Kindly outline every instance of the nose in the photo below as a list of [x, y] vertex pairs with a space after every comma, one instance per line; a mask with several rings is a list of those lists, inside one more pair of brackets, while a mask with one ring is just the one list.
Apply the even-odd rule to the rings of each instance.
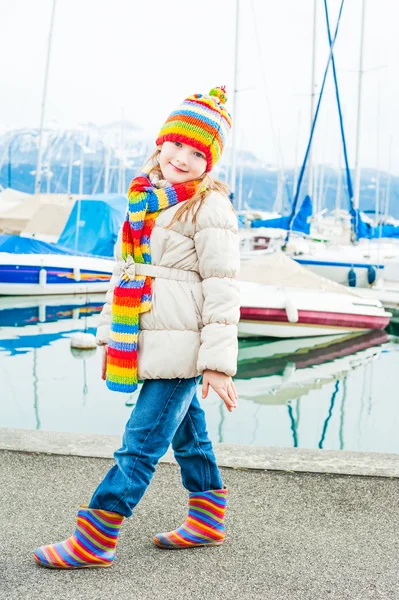
[[177, 162], [181, 165], [187, 165], [188, 161], [188, 157], [189, 153], [188, 149], [184, 148], [180, 148], [178, 153], [177, 154], [176, 158]]

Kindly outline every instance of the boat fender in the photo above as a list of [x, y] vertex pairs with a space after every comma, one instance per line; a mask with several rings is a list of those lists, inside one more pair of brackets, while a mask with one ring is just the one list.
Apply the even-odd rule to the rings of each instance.
[[352, 267], [348, 273], [348, 286], [351, 287], [356, 287], [357, 279], [356, 273], [354, 269]]
[[294, 362], [287, 362], [287, 363], [284, 368], [283, 372], [282, 377], [283, 382], [287, 382], [291, 379], [294, 374], [296, 370], [296, 366]]
[[73, 270], [74, 280], [79, 282], [81, 279], [81, 275], [80, 268], [75, 266]]
[[372, 265], [371, 264], [368, 268], [367, 272], [368, 284], [371, 286], [375, 283], [376, 279], [376, 270], [374, 266]]
[[46, 286], [47, 282], [47, 273], [46, 269], [42, 268], [39, 272], [39, 285], [43, 287]]
[[70, 349], [72, 356], [77, 359], [88, 360], [86, 359], [90, 358], [96, 354], [96, 349], [94, 348], [87, 349], [77, 348], [71, 346]]
[[82, 350], [85, 349], [96, 349], [96, 339], [94, 335], [90, 333], [84, 332], [78, 332], [73, 334], [71, 338], [70, 343], [71, 348], [74, 348]]
[[285, 304], [285, 311], [287, 316], [288, 322], [293, 323], [297, 323], [299, 319], [299, 316], [298, 311], [292, 300], [289, 298], [287, 298]]

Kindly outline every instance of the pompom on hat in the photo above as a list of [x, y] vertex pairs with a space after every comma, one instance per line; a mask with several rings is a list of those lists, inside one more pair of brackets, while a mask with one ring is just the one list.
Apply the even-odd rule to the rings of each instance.
[[193, 146], [205, 154], [207, 162], [206, 172], [210, 172], [213, 167], [220, 158], [229, 132], [232, 126], [232, 118], [225, 108], [227, 97], [225, 86], [211, 89], [208, 95], [195, 94], [185, 99], [178, 109], [172, 112], [162, 127], [156, 140], [156, 145], [161, 145], [166, 141], [176, 141]]

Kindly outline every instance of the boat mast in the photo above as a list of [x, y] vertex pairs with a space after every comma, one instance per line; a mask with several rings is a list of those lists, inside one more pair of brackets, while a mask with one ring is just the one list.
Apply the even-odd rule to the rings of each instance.
[[108, 143], [106, 146], [105, 160], [104, 171], [104, 194], [109, 194], [110, 174], [111, 152], [111, 147]]
[[47, 170], [46, 174], [47, 178], [46, 189], [46, 193], [49, 194], [51, 190], [51, 179], [52, 175], [51, 168], [52, 150], [53, 136], [51, 135], [50, 134], [48, 143], [47, 162]]
[[[310, 132], [312, 129], [314, 114], [315, 92], [315, 85], [316, 63], [316, 51], [317, 29], [317, 0], [314, 0], [313, 5], [313, 22], [312, 63], [311, 88], [310, 118]], [[312, 147], [310, 147], [308, 159], [308, 194], [313, 201], [313, 179], [312, 152]]]
[[68, 173], [67, 190], [67, 194], [71, 194], [72, 177], [73, 169], [74, 149], [74, 142], [72, 138], [70, 145], [70, 151], [69, 164]]
[[87, 133], [85, 132], [82, 143], [81, 142], [80, 163], [80, 169], [79, 188], [79, 192], [80, 196], [82, 196], [84, 192], [84, 180], [85, 158], [85, 148], [87, 137]]
[[80, 168], [79, 191], [79, 196], [77, 202], [77, 212], [75, 230], [75, 246], [74, 244], [75, 251], [78, 251], [79, 241], [79, 232], [81, 212], [81, 200], [84, 193], [84, 159], [85, 161], [84, 152], [85, 148], [87, 139], [88, 138], [87, 129], [86, 129], [81, 146], [80, 161]]
[[298, 110], [297, 123], [296, 139], [295, 150], [295, 164], [294, 169], [293, 188], [292, 193], [294, 198], [295, 194], [297, 185], [298, 177], [298, 150], [299, 146], [300, 128], [301, 116], [301, 112], [302, 111]]
[[53, 0], [52, 12], [51, 16], [50, 29], [48, 41], [47, 55], [45, 73], [43, 92], [41, 108], [41, 113], [39, 133], [38, 149], [35, 182], [35, 193], [40, 193], [42, 170], [42, 155], [43, 131], [45, 108], [47, 93], [47, 87], [49, 70], [51, 50], [53, 29], [55, 12], [56, 4], [56, 0]]
[[242, 148], [243, 148], [243, 135], [241, 131], [240, 140], [240, 146], [241, 150], [240, 155], [239, 179], [238, 196], [238, 210], [241, 211], [243, 202], [242, 203], [243, 195], [243, 178], [244, 164]]
[[341, 156], [340, 154], [338, 162], [337, 175], [336, 197], [335, 210], [335, 219], [337, 222], [338, 218], [339, 212], [341, 209], [341, 194], [342, 182], [341, 161]]
[[377, 156], [376, 159], [376, 186], [375, 190], [376, 194], [375, 199], [375, 213], [376, 225], [380, 224], [380, 212], [382, 207], [382, 203], [380, 203], [380, 138], [380, 108], [381, 104], [380, 81], [380, 70], [378, 70], [378, 79], [377, 102], [377, 120], [376, 143]]
[[363, 79], [364, 70], [363, 67], [363, 57], [365, 21], [366, 0], [362, 0], [361, 32], [360, 45], [359, 66], [358, 89], [357, 119], [356, 140], [355, 169], [353, 207], [355, 210], [359, 208], [360, 184], [360, 164], [359, 162], [360, 146], [361, 110]]
[[125, 144], [124, 139], [124, 129], [125, 125], [124, 120], [124, 109], [122, 108], [121, 116], [120, 133], [120, 151], [119, 170], [118, 193], [123, 194], [125, 193], [125, 176], [124, 155], [125, 150], [124, 148]]
[[233, 122], [232, 135], [231, 164], [230, 182], [231, 198], [233, 205], [235, 201], [236, 175], [236, 142], [237, 120], [237, 105], [238, 61], [238, 52], [239, 30], [239, 14], [240, 0], [236, 0], [236, 16], [235, 39], [234, 71], [233, 90], [233, 107], [232, 118]]
[[389, 215], [390, 194], [391, 178], [391, 169], [392, 147], [392, 141], [393, 139], [391, 135], [389, 145], [389, 151], [388, 174], [386, 187], [385, 208], [385, 219], [386, 221]]

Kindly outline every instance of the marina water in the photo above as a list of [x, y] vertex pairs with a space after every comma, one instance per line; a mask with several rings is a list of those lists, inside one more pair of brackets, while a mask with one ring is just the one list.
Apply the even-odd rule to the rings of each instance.
[[[239, 396], [239, 406], [231, 415], [217, 396], [211, 389], [208, 399], [201, 401], [206, 414], [211, 439], [215, 442], [255, 445], [399, 453], [399, 406], [397, 390], [399, 383], [399, 337], [394, 336], [393, 324], [389, 332], [373, 332], [362, 334], [290, 340], [254, 339], [239, 340], [238, 370], [235, 382]], [[103, 303], [103, 296], [95, 295], [90, 298], [0, 298], [0, 427], [121, 435], [139, 392], [130, 395], [111, 393], [101, 378], [101, 349], [84, 351], [70, 350], [70, 338], [76, 331], [88, 331], [94, 333]]]

